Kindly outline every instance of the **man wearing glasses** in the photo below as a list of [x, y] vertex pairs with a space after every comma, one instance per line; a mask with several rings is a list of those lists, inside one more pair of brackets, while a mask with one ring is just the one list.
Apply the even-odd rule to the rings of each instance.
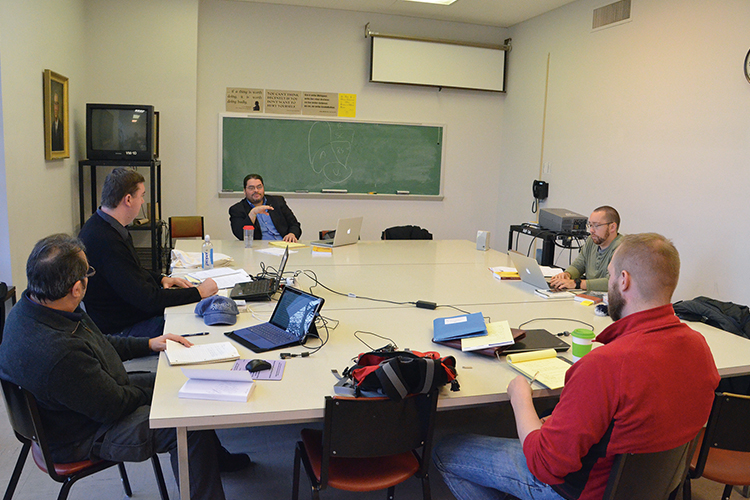
[[244, 188], [245, 198], [229, 208], [231, 230], [240, 241], [244, 238], [243, 231], [244, 226], [254, 226], [254, 239], [261, 240], [281, 240], [289, 242], [296, 242], [302, 233], [300, 224], [282, 196], [265, 195], [263, 178], [257, 174], [249, 174], [244, 179]]
[[[57, 234], [40, 240], [29, 255], [26, 268], [28, 287], [9, 315], [0, 349], [0, 378], [19, 385], [33, 394], [37, 401], [49, 443], [52, 459], [58, 463], [71, 463], [88, 459], [137, 462], [147, 460], [155, 453], [171, 453], [173, 472], [178, 476], [176, 429], [150, 429], [149, 416], [156, 373], [126, 372], [123, 361], [165, 350], [168, 339], [190, 347], [188, 339], [169, 333], [153, 338], [122, 337], [103, 335], [92, 320], [79, 306], [96, 271], [89, 265], [82, 241], [67, 235]], [[188, 447], [191, 499], [221, 500], [225, 498], [220, 476], [221, 466], [219, 442], [214, 430], [188, 431]]]
[[587, 225], [589, 236], [576, 259], [564, 272], [552, 277], [550, 287], [557, 290], [575, 289], [607, 292], [609, 274], [607, 268], [614, 252], [622, 240], [622, 236], [618, 232], [620, 224], [620, 217], [617, 211], [611, 206], [602, 206], [595, 209], [589, 218]]

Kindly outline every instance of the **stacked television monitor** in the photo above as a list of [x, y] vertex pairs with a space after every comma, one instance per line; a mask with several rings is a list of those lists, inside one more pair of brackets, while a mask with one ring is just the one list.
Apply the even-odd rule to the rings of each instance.
[[150, 161], [158, 156], [158, 125], [157, 116], [152, 105], [106, 104], [100, 104], [88, 103], [86, 117], [86, 141], [87, 159], [92, 160], [135, 161]]

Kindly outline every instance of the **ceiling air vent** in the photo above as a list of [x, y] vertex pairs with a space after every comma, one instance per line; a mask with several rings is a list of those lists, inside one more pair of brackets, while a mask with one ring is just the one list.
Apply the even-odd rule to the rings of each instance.
[[621, 23], [629, 20], [631, 13], [631, 0], [621, 0], [598, 8], [593, 11], [593, 20], [592, 29], [597, 29], [607, 27], [617, 23]]

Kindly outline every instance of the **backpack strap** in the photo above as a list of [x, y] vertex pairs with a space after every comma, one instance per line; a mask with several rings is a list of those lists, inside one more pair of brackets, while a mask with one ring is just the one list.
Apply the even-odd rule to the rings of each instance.
[[395, 357], [385, 362], [383, 362], [375, 373], [381, 383], [383, 391], [389, 398], [395, 401], [399, 401], [408, 395], [409, 391], [405, 385], [402, 373], [401, 374], [399, 359]]

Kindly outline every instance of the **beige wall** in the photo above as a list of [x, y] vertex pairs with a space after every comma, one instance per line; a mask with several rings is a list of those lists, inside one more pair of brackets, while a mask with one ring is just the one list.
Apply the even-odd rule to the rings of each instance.
[[316, 239], [319, 229], [334, 228], [339, 217], [364, 215], [362, 239], [379, 239], [382, 230], [392, 225], [415, 224], [428, 228], [438, 238], [475, 238], [477, 229], [494, 230], [498, 244], [504, 240], [495, 232], [498, 204], [501, 121], [505, 96], [496, 93], [377, 84], [368, 82], [370, 40], [364, 38], [364, 27], [369, 21], [374, 31], [502, 43], [507, 30], [390, 16], [251, 3], [207, 0], [200, 3], [198, 106], [198, 208], [206, 217], [206, 229], [213, 237], [232, 238], [226, 210], [238, 200], [218, 197], [218, 114], [225, 111], [224, 100], [226, 87], [240, 87], [352, 93], [357, 95], [357, 119], [377, 121], [444, 124], [446, 128], [446, 156], [444, 164], [444, 202], [358, 200], [354, 201], [289, 199], [290, 206], [301, 221], [304, 240]]
[[500, 219], [500, 228], [529, 216], [529, 185], [539, 169], [546, 61], [550, 55], [550, 68], [545, 153], [545, 161], [550, 163], [550, 173], [542, 178], [550, 182], [550, 198], [544, 206], [566, 208], [588, 216], [594, 207], [610, 203], [620, 211], [624, 233], [656, 231], [673, 239], [682, 256], [682, 272], [675, 298], [684, 299], [702, 295], [745, 304], [750, 303], [748, 246], [750, 242], [750, 222], [746, 190], [750, 183], [750, 87], [741, 69], [750, 44], [745, 24], [750, 17], [750, 2], [742, 0], [706, 0], [687, 2], [676, 0], [642, 0], [633, 2], [632, 22], [595, 32], [590, 31], [592, 10], [602, 4], [596, 0], [582, 0], [510, 29], [514, 48], [510, 55], [508, 93], [503, 115], [502, 198], [506, 198], [508, 211]]
[[0, 224], [7, 224], [10, 236], [10, 260], [13, 272], [12, 281], [20, 290], [25, 287], [25, 261], [35, 242], [42, 237], [55, 232], [70, 232], [78, 217], [77, 202], [77, 176], [76, 159], [78, 152], [75, 142], [71, 142], [71, 159], [44, 161], [43, 96], [43, 70], [50, 69], [70, 78], [71, 125], [83, 98], [81, 83], [84, 74], [83, 5], [80, 0], [64, 0], [58, 1], [32, 0], [22, 2], [4, 1], [0, 4], [0, 47], [5, 155], [5, 173], [8, 206], [7, 219], [0, 220]]

